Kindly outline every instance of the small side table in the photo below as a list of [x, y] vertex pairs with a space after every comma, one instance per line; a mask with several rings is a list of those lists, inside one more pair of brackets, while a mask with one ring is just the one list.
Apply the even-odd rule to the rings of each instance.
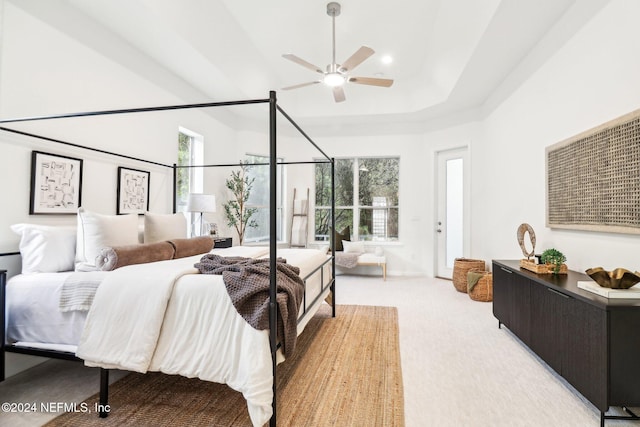
[[228, 248], [232, 247], [232, 237], [216, 237], [218, 238], [214, 238], [214, 248]]

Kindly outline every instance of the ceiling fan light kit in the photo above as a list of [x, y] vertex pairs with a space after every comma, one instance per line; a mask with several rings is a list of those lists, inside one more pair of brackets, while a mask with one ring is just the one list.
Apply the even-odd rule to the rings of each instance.
[[371, 77], [349, 77], [348, 73], [376, 52], [374, 50], [366, 46], [361, 47], [342, 64], [338, 64], [335, 59], [335, 17], [340, 15], [341, 11], [341, 5], [336, 2], [331, 2], [327, 4], [327, 13], [332, 19], [332, 62], [326, 68], [325, 72], [319, 67], [304, 60], [292, 54], [284, 54], [283, 57], [313, 71], [323, 75], [321, 80], [304, 83], [286, 87], [282, 90], [288, 90], [295, 89], [319, 83], [323, 83], [332, 88], [335, 102], [341, 102], [345, 101], [346, 97], [342, 86], [347, 82], [380, 87], [390, 87], [393, 83], [393, 79], [387, 79]]
[[331, 87], [340, 86], [344, 84], [345, 83], [345, 79], [343, 75], [341, 73], [337, 72], [334, 72], [325, 74], [323, 79], [323, 83]]

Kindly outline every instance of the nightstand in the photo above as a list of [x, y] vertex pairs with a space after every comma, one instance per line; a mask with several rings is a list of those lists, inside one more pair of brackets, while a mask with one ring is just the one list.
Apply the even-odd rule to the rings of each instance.
[[232, 247], [232, 238], [230, 237], [216, 237], [218, 238], [214, 238], [214, 248], [228, 248]]

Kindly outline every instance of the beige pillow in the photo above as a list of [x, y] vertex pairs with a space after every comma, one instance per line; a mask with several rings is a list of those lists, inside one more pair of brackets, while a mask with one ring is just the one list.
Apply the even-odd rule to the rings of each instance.
[[104, 247], [132, 245], [138, 243], [138, 214], [120, 215], [108, 215], [98, 214], [87, 210], [82, 207], [78, 209], [77, 220], [77, 239], [76, 246], [75, 267], [76, 271], [92, 271], [97, 270], [95, 262], [96, 258]]
[[159, 214], [148, 212], [146, 212], [144, 216], [144, 243], [152, 243], [176, 239], [187, 238], [187, 221], [183, 213], [169, 214]]

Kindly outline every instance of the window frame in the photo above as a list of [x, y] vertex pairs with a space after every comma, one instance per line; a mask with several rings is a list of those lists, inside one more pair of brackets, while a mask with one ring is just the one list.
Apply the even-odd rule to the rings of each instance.
[[[204, 140], [203, 136], [197, 133], [183, 127], [178, 127], [178, 161], [177, 166], [200, 166], [204, 164]], [[190, 193], [204, 193], [204, 168], [200, 167], [180, 168], [188, 171], [187, 178], [188, 183], [187, 194], [181, 195], [176, 188], [176, 212], [182, 212], [190, 225], [188, 228], [189, 237], [193, 234], [192, 225], [194, 222], [196, 213], [186, 212], [188, 195]], [[188, 155], [186, 164], [180, 164], [180, 143], [181, 135], [184, 135], [188, 140]]]
[[[276, 209], [277, 215], [276, 224], [277, 222], [277, 243], [284, 243], [286, 238], [284, 231], [285, 227], [285, 211], [284, 207], [285, 201], [285, 176], [286, 170], [283, 164], [284, 158], [277, 157], [277, 188], [276, 193], [277, 205]], [[250, 165], [253, 163], [268, 164], [270, 160], [270, 156], [246, 152], [244, 163]], [[255, 237], [248, 237], [246, 234], [253, 229], [246, 228], [244, 241], [247, 243], [262, 243], [270, 241], [270, 234], [268, 231], [266, 235]], [[270, 204], [255, 204], [247, 201], [246, 207], [259, 209], [259, 211], [266, 209], [269, 214]], [[268, 194], [269, 179], [265, 181], [267, 187], [263, 190]], [[255, 182], [252, 189], [252, 193], [256, 191]], [[254, 158], [254, 162], [248, 161], [250, 157]], [[250, 175], [251, 168], [248, 169]]]
[[[351, 205], [335, 205], [336, 211], [345, 210], [352, 210], [352, 218], [350, 226], [351, 230], [351, 238], [355, 241], [361, 240], [360, 229], [360, 222], [361, 212], [367, 210], [375, 211], [384, 209], [388, 212], [394, 209], [397, 211], [398, 223], [398, 236], [393, 238], [385, 237], [384, 239], [364, 240], [364, 242], [371, 242], [376, 244], [380, 244], [396, 243], [400, 241], [399, 212], [400, 163], [400, 156], [356, 156], [352, 157], [345, 157], [335, 158], [335, 161], [348, 160], [352, 161], [352, 166], [353, 192]], [[398, 193], [396, 196], [397, 204], [388, 206], [382, 208], [372, 205], [360, 205], [360, 178], [359, 174], [361, 161], [367, 159], [393, 159], [398, 161]], [[314, 229], [314, 242], [318, 243], [330, 241], [327, 235], [324, 239], [318, 239], [318, 234], [316, 234], [316, 220], [318, 211], [330, 211], [331, 206], [319, 205], [316, 203], [314, 209], [313, 225]], [[314, 188], [316, 202], [318, 199], [317, 188]], [[314, 174], [314, 187], [316, 186]]]

